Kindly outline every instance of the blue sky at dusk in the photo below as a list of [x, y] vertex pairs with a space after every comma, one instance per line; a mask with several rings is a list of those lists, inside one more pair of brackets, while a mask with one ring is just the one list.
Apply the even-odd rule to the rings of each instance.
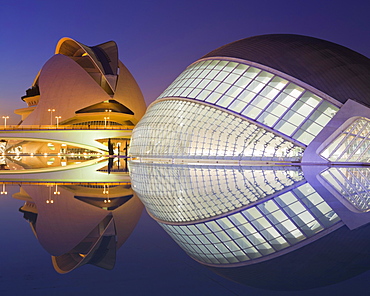
[[13, 113], [13, 109], [27, 107], [20, 98], [32, 83], [35, 76], [42, 66], [53, 54], [58, 40], [63, 37], [70, 37], [86, 45], [94, 45], [113, 40], [117, 42], [121, 61], [128, 67], [141, 87], [147, 103], [152, 102], [188, 65], [215, 48], [236, 40], [256, 35], [276, 33], [289, 33], [306, 35], [324, 39], [346, 46], [365, 55], [370, 57], [370, 42], [368, 37], [370, 30], [369, 13], [370, 3], [364, 0], [346, 1], [237, 1], [233, 0], [225, 1], [214, 0], [210, 1], [171, 1], [167, 0], [149, 1], [85, 1], [29, 1], [13, 0], [1, 5], [0, 32], [1, 89], [0, 93], [1, 115], [9, 115], [11, 124], [18, 123], [19, 117]]

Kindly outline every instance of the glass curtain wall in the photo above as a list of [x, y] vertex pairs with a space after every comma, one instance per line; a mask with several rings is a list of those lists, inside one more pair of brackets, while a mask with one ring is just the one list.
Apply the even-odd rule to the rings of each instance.
[[333, 162], [370, 162], [370, 120], [363, 118], [358, 118], [351, 124], [333, 141], [325, 148], [321, 154], [321, 156]]
[[131, 157], [186, 158], [248, 160], [300, 161], [304, 149], [288, 140], [253, 123], [238, 117], [230, 113], [205, 105], [190, 101], [176, 100], [164, 100], [153, 105], [134, 129], [130, 149]]
[[338, 111], [338, 107], [307, 90], [288, 80], [253, 66], [224, 60], [209, 59], [197, 62], [191, 65], [161, 94], [159, 98], [177, 97], [194, 99], [221, 107], [256, 121], [271, 128], [304, 144], [308, 145]]

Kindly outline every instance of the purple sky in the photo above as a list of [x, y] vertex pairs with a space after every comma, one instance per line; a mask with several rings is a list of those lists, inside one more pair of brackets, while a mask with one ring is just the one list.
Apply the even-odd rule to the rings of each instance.
[[0, 116], [10, 115], [10, 123], [18, 123], [19, 117], [13, 114], [13, 109], [27, 107], [20, 98], [32, 83], [35, 76], [44, 63], [54, 54], [56, 44], [61, 37], [70, 37], [87, 45], [94, 45], [113, 40], [117, 42], [121, 61], [128, 67], [140, 85], [147, 103], [152, 102], [188, 65], [215, 48], [236, 40], [256, 35], [276, 33], [289, 33], [306, 35], [324, 39], [346, 46], [369, 57], [370, 53], [370, 25], [369, 18], [370, 2], [365, 0], [341, 1], [285, 1], [205, 0], [171, 1], [167, 0], [147, 1], [142, 0], [132, 1], [113, 0], [109, 1], [84, 0], [76, 1], [65, 0], [60, 2], [45, 0], [34, 1], [22, 0], [11, 0], [1, 5], [0, 32], [1, 89], [0, 94], [1, 111]]
[[[36, 74], [53, 54], [58, 40], [63, 37], [70, 37], [90, 47], [113, 39], [118, 44], [120, 59], [129, 69], [141, 87], [147, 103], [151, 103], [188, 65], [213, 49], [236, 40], [256, 35], [276, 33], [287, 33], [307, 35], [331, 41], [348, 47], [370, 57], [370, 23], [369, 18], [370, 0], [336, 1], [314, 0], [251, 1], [245, 0], [189, 0], [185, 1], [163, 0], [99, 0], [60, 1], [42, 0], [10, 0], [0, 5], [0, 61], [1, 65], [0, 116], [9, 115], [11, 124], [15, 124], [21, 119], [13, 113], [14, 109], [26, 107], [20, 98], [31, 85]], [[241, 291], [245, 291], [246, 295], [263, 295], [260, 291], [235, 284], [230, 284], [228, 293], [224, 293], [222, 285], [228, 285], [225, 281], [209, 272], [191, 260], [176, 247], [170, 255], [170, 260], [160, 258], [162, 246], [154, 245], [154, 253], [148, 254], [142, 245], [156, 239], [168, 244], [174, 244], [160, 228], [145, 215], [127, 244], [122, 248], [118, 268], [130, 268], [125, 272], [120, 269], [112, 277], [112, 273], [100, 272], [105, 282], [95, 281], [95, 268], [86, 267], [62, 279], [51, 268], [49, 258], [37, 241], [20, 213], [16, 212], [19, 205], [15, 204], [13, 218], [26, 229], [21, 234], [10, 230], [8, 234], [1, 232], [2, 236], [13, 240], [20, 250], [19, 262], [13, 262], [9, 255], [14, 246], [9, 244], [1, 244], [8, 252], [2, 251], [0, 275], [0, 291], [9, 291], [17, 287], [23, 292], [41, 295], [45, 291], [49, 295], [59, 287], [65, 287], [66, 278], [74, 283], [73, 289], [84, 286], [78, 280], [87, 281], [101, 295], [106, 287], [113, 287], [113, 282], [125, 285], [134, 278], [136, 284], [130, 288], [140, 287], [143, 296], [145, 288], [167, 284], [151, 276], [158, 273], [161, 279], [166, 278], [166, 273], [184, 272], [175, 278], [182, 279], [185, 286], [183, 295], [191, 295], [192, 285], [204, 285], [205, 290], [211, 285], [220, 290], [219, 295], [242, 295]], [[368, 273], [353, 280], [364, 286], [352, 284], [357, 290], [369, 286]], [[143, 266], [136, 263], [141, 250], [145, 256], [141, 257], [149, 269], [141, 277], [137, 275]], [[35, 268], [32, 257], [38, 251], [44, 267]], [[319, 295], [333, 295], [334, 287], [328, 287], [312, 294]], [[184, 277], [199, 277], [199, 273], [208, 279], [195, 282]], [[297, 295], [293, 293], [265, 292], [265, 295]], [[9, 197], [0, 200], [0, 204], [15, 202]], [[2, 214], [2, 225], [12, 224]], [[343, 293], [335, 295], [350, 295], [340, 284]], [[145, 240], [144, 231], [148, 231], [149, 239]], [[91, 272], [92, 277], [86, 277], [85, 271]], [[299, 295], [313, 295], [308, 291]], [[150, 281], [148, 287], [141, 284]], [[77, 280], [72, 279], [77, 274]], [[30, 274], [36, 278], [31, 279]]]

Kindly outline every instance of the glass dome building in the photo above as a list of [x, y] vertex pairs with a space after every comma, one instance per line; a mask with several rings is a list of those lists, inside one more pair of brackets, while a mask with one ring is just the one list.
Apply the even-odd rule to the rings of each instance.
[[369, 146], [367, 141], [370, 112], [370, 59], [342, 46], [326, 41], [310, 37], [294, 35], [263, 35], [240, 40], [216, 49], [190, 65], [159, 97], [148, 109], [146, 115], [134, 131], [131, 152], [132, 157], [169, 160], [192, 159], [203, 159], [243, 161], [273, 161], [311, 163], [364, 163], [368, 162]]
[[[369, 169], [363, 166], [369, 164], [370, 148], [370, 59], [340, 45], [310, 37], [294, 35], [263, 35], [237, 41], [214, 50], [193, 63], [150, 105], [145, 115], [134, 129], [130, 147], [130, 171], [133, 187], [149, 213], [184, 250], [193, 259], [231, 278], [239, 274], [237, 281], [252, 283], [259, 277], [265, 281], [263, 267], [284, 257], [297, 258], [311, 254], [309, 262], [320, 264], [320, 253], [310, 253], [309, 245], [318, 246], [312, 249], [318, 250], [347, 230], [352, 234], [370, 221], [369, 213], [370, 203]], [[284, 281], [285, 269], [277, 271], [281, 276], [268, 286], [273, 289], [285, 288], [293, 277], [297, 284], [291, 289], [300, 289], [337, 281], [335, 277], [327, 281], [299, 283], [298, 274], [303, 278], [313, 270], [312, 266], [307, 268], [301, 266], [290, 266], [288, 280]], [[247, 282], [239, 272], [244, 267], [248, 269]]]

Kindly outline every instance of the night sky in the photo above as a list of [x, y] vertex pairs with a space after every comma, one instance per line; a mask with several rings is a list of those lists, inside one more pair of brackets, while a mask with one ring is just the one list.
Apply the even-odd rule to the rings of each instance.
[[[13, 113], [14, 109], [27, 107], [20, 98], [30, 86], [41, 67], [53, 55], [57, 42], [63, 37], [69, 37], [89, 46], [96, 45], [113, 39], [118, 46], [120, 60], [126, 65], [137, 81], [149, 105], [187, 66], [215, 48], [237, 40], [257, 35], [277, 33], [301, 34], [327, 40], [350, 48], [370, 58], [370, 2], [366, 0], [338, 1], [313, 0], [309, 1], [287, 1], [205, 0], [171, 1], [167, 0], [145, 1], [110, 0], [104, 1], [49, 1], [12, 0], [1, 4], [0, 33], [1, 88], [0, 92], [1, 116], [9, 115], [11, 124], [17, 124], [21, 118]], [[13, 295], [12, 288], [24, 295], [86, 295], [102, 295], [107, 291], [112, 295], [312, 295], [336, 295], [358, 295], [365, 289], [369, 289], [369, 272], [345, 283], [317, 290], [297, 293], [271, 292], [251, 288], [230, 282], [215, 275], [185, 255], [154, 221], [145, 214], [130, 239], [120, 250], [116, 269], [110, 272], [87, 266], [65, 276], [60, 276], [52, 269], [50, 257], [38, 243], [27, 223], [17, 211], [22, 202], [13, 200], [9, 194], [6, 199], [1, 198], [0, 222], [3, 241], [0, 245], [0, 295]], [[10, 229], [7, 225], [17, 225], [17, 230]], [[34, 266], [34, 258], [38, 258], [38, 266]]]
[[179, 1], [160, 0], [154, 1], [95, 1], [47, 1], [12, 0], [1, 4], [0, 33], [1, 90], [0, 94], [1, 112], [0, 116], [9, 115], [11, 123], [16, 124], [20, 118], [13, 113], [13, 109], [27, 107], [20, 98], [31, 85], [34, 78], [43, 65], [53, 54], [58, 40], [63, 37], [69, 37], [89, 46], [113, 40], [118, 44], [120, 60], [125, 64], [134, 76], [142, 90], [147, 103], [151, 103], [188, 65], [207, 53], [218, 47], [237, 40], [261, 34], [284, 33], [307, 35], [331, 41], [348, 47], [366, 56], [370, 57], [370, 23], [369, 18], [370, 2], [365, 0], [343, 1], [268, 1], [222, 1], [218, 0], [208, 1], [197, 0]]

